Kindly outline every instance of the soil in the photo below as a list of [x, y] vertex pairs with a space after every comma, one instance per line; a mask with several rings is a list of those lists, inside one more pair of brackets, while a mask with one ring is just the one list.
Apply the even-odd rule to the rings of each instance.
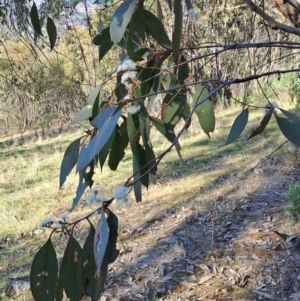
[[[216, 181], [228, 181], [235, 182], [239, 197], [226, 196], [217, 198], [214, 204], [209, 206], [204, 210], [195, 204], [188, 207], [175, 207], [147, 220], [143, 226], [130, 223], [120, 229], [119, 241], [120, 257], [110, 268], [105, 292], [101, 300], [211, 300], [219, 301], [232, 300], [244, 301], [249, 300], [300, 300], [300, 273], [299, 269], [300, 257], [300, 239], [296, 235], [299, 229], [292, 226], [291, 222], [286, 218], [285, 209], [287, 202], [283, 196], [289, 185], [300, 180], [300, 169], [293, 167], [285, 168], [277, 166], [276, 156], [269, 162], [263, 162], [255, 168], [245, 184], [237, 175], [216, 179]], [[130, 220], [140, 209], [131, 208], [122, 214]], [[151, 234], [156, 238], [150, 251], [147, 243]], [[202, 193], [210, 187], [201, 187]], [[142, 236], [149, 237], [143, 242]]]

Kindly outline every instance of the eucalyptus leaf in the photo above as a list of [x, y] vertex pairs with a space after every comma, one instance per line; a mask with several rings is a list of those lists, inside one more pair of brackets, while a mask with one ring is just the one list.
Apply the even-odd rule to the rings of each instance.
[[60, 169], [60, 173], [59, 188], [61, 188], [66, 180], [67, 177], [70, 173], [76, 164], [78, 157], [78, 155], [80, 144], [81, 139], [79, 138], [74, 141], [69, 145], [64, 154]]
[[49, 17], [47, 19], [47, 24], [46, 26], [49, 39], [50, 43], [51, 51], [54, 47], [56, 42], [57, 36], [57, 31], [56, 26], [53, 20]]
[[101, 150], [105, 145], [111, 136], [114, 130], [122, 111], [120, 108], [114, 107], [109, 107], [100, 113], [93, 121], [94, 125], [97, 127], [98, 131], [97, 135], [92, 138], [87, 146], [87, 147], [81, 149], [77, 162], [77, 166], [76, 171], [80, 171], [87, 167], [88, 165]]
[[35, 3], [34, 1], [30, 11], [30, 17], [32, 25], [36, 33], [42, 36], [43, 36], [42, 34], [40, 21], [37, 7]]
[[111, 41], [115, 44], [116, 44], [121, 41], [125, 32], [126, 28], [130, 21], [135, 10], [137, 4], [137, 0], [126, 0], [118, 7], [113, 15], [111, 24], [110, 25], [110, 31]]
[[106, 250], [109, 238], [109, 228], [106, 217], [105, 218], [104, 208], [102, 208], [101, 211], [101, 216], [97, 225], [96, 228], [94, 243], [94, 250], [96, 266], [96, 274], [100, 276], [100, 273], [101, 267]]
[[231, 143], [237, 139], [241, 134], [245, 128], [247, 124], [249, 115], [249, 111], [248, 106], [247, 108], [242, 110], [242, 111], [236, 118], [232, 126], [229, 134], [226, 141], [225, 145], [227, 145]]
[[41, 248], [35, 256], [32, 263], [31, 267], [30, 276], [30, 283], [31, 291], [33, 296], [36, 301], [54, 301], [55, 297], [57, 279], [58, 275], [58, 267], [56, 254], [52, 243], [50, 237], [45, 244]]

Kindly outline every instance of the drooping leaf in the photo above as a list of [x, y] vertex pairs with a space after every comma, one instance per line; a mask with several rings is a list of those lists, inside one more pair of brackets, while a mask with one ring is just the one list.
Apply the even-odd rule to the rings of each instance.
[[[146, 161], [151, 174], [154, 175], [156, 174], [157, 170], [155, 157], [154, 151], [151, 144], [146, 144], [145, 147], [145, 151]], [[150, 181], [150, 178], [149, 179]]]
[[134, 177], [134, 181], [137, 181], [134, 185], [134, 191], [135, 197], [137, 202], [141, 202], [142, 200], [141, 182], [137, 180], [140, 178], [139, 166], [138, 160], [135, 154], [133, 154], [133, 173], [135, 174]]
[[143, 60], [142, 56], [144, 55], [142, 54], [137, 52], [139, 49], [139, 45], [141, 44], [141, 40], [144, 41], [145, 39], [145, 29], [143, 13], [144, 9], [143, 8], [143, 2], [141, 1], [139, 2], [138, 2], [136, 10], [133, 15], [130, 22], [129, 29], [127, 37], [127, 44], [126, 42], [127, 53], [131, 60], [136, 61]]
[[152, 82], [154, 81], [153, 75], [155, 74], [156, 69], [154, 69], [155, 60], [150, 60], [144, 69], [143, 67], [139, 73], [139, 79], [141, 82], [141, 84], [140, 89], [142, 94], [145, 95], [149, 93], [152, 86]]
[[[195, 110], [197, 116], [200, 124], [203, 130], [208, 136], [210, 139], [210, 137], [209, 133], [214, 131], [215, 126], [215, 122], [214, 107], [213, 102], [209, 99], [207, 99], [208, 91], [206, 88], [199, 84], [197, 85], [196, 86], [196, 92], [194, 96], [193, 97], [193, 105], [198, 107]], [[206, 99], [205, 101], [203, 102], [204, 99]]]
[[249, 115], [249, 111], [248, 106], [245, 110], [244, 108], [243, 110], [236, 118], [233, 123], [229, 134], [226, 141], [225, 145], [227, 145], [231, 143], [237, 139], [241, 134], [245, 128], [247, 124]]
[[100, 62], [103, 58], [113, 46], [114, 44], [111, 40], [110, 36], [109, 27], [103, 29], [100, 35], [99, 33], [93, 40], [94, 45], [98, 45], [99, 55], [99, 60]]
[[73, 200], [72, 206], [70, 210], [72, 211], [77, 205], [81, 198], [85, 190], [89, 187], [91, 187], [93, 182], [89, 174], [87, 174], [85, 170], [81, 170], [78, 174], [79, 174], [79, 181], [76, 192], [76, 195]]
[[178, 63], [179, 51], [181, 42], [182, 34], [182, 17], [183, 19], [182, 11], [182, 7], [181, 0], [174, 0], [174, 11], [175, 17], [174, 24], [174, 28], [172, 36], [172, 37], [173, 59], [176, 65]]
[[167, 138], [171, 143], [175, 140], [176, 136], [174, 130], [174, 126], [172, 125], [166, 124], [161, 120], [152, 116], [150, 118], [151, 122], [159, 132]]
[[[39, 35], [35, 30], [34, 33], [34, 44], [36, 45]], [[41, 17], [39, 20], [40, 26], [40, 28], [42, 28], [44, 24], [45, 17]]]
[[83, 246], [81, 257], [81, 262], [82, 276], [85, 293], [88, 297], [93, 295], [93, 291], [95, 276], [96, 269], [94, 251], [94, 241], [95, 231], [94, 227], [91, 226], [90, 232], [89, 233]]
[[97, 96], [93, 105], [92, 112], [92, 117], [93, 119], [97, 117], [96, 116], [99, 114], [100, 102], [100, 91], [99, 94]]
[[150, 138], [150, 119], [147, 111], [144, 105], [142, 104], [139, 112], [138, 113], [139, 122], [141, 135], [143, 140], [143, 144], [144, 146], [148, 144], [151, 145]]
[[80, 171], [83, 170], [101, 150], [105, 145], [111, 136], [114, 130], [122, 111], [120, 108], [113, 107], [109, 107], [103, 111], [93, 120], [93, 124], [97, 127], [98, 131], [97, 135], [91, 139], [89, 143], [86, 148], [82, 148], [79, 154], [76, 171]]
[[114, 139], [111, 145], [111, 148], [109, 153], [109, 157], [108, 164], [111, 170], [115, 171], [123, 158], [125, 154], [125, 152], [122, 146], [123, 140], [122, 142], [122, 137], [120, 132], [120, 128], [117, 124], [115, 131], [115, 134]]
[[129, 141], [127, 130], [127, 118], [123, 116], [122, 116], [124, 120], [121, 125], [120, 127], [120, 131], [122, 139], [122, 144], [124, 151], [127, 148]]
[[163, 14], [161, 5], [159, 0], [156, 1], [157, 7], [157, 16], [160, 21], [162, 21], [163, 17]]
[[300, 121], [298, 120], [293, 120], [277, 116], [275, 116], [276, 118], [277, 123], [282, 133], [287, 139], [298, 147], [300, 146]]
[[85, 1], [83, 0], [70, 0], [71, 7], [74, 9], [77, 5], [79, 3]]
[[274, 108], [270, 108], [270, 109], [264, 117], [261, 122], [259, 126], [255, 129], [247, 140], [248, 140], [256, 136], [262, 132], [263, 132], [263, 131], [266, 127], [270, 120], [274, 110]]
[[64, 287], [65, 292], [70, 301], [79, 301], [84, 294], [84, 288], [82, 280], [81, 260], [81, 256], [82, 250], [79, 244], [71, 234], [68, 244], [70, 246], [66, 248], [67, 253], [66, 258], [65, 268], [63, 277]]
[[39, 35], [43, 36], [42, 33], [40, 23], [40, 21], [36, 4], [34, 1], [30, 11], [30, 17], [32, 25], [34, 29]]
[[100, 276], [96, 274], [96, 265], [94, 251], [94, 245], [95, 229], [92, 227], [83, 247], [81, 258], [82, 276], [85, 292], [86, 295], [90, 296], [92, 301], [98, 301], [100, 294], [103, 290], [104, 284], [106, 277], [108, 268], [108, 264], [105, 262], [103, 262], [101, 267]]
[[168, 50], [172, 49], [171, 43], [165, 30], [163, 25], [159, 19], [153, 14], [150, 11], [146, 10], [144, 11], [145, 19], [145, 24], [151, 35], [157, 42], [159, 44], [163, 47]]
[[115, 44], [116, 44], [121, 41], [125, 32], [126, 28], [130, 21], [135, 10], [137, 4], [137, 0], [126, 0], [118, 7], [113, 15], [111, 24], [110, 25], [110, 31], [111, 41]]
[[117, 101], [119, 101], [125, 97], [128, 93], [128, 92], [124, 84], [121, 83], [121, 75], [117, 75], [117, 82], [116, 86], [115, 95], [117, 99]]
[[60, 169], [60, 175], [59, 188], [61, 188], [66, 180], [67, 177], [70, 173], [76, 164], [78, 158], [78, 154], [80, 145], [80, 141], [81, 139], [79, 138], [74, 141], [69, 145], [64, 154]]
[[188, 118], [190, 114], [190, 105], [187, 103], [185, 103], [185, 104], [182, 111], [182, 118], [187, 122], [186, 125], [185, 131], [186, 130], [190, 127], [191, 123], [191, 117], [189, 120]]
[[128, 114], [127, 119], [127, 127], [128, 137], [130, 145], [134, 145], [138, 142], [140, 138], [139, 123], [138, 115], [136, 114]]
[[99, 153], [99, 159], [101, 171], [102, 171], [102, 169], [109, 153], [110, 148], [113, 141], [114, 141], [115, 136], [115, 132], [114, 130], [111, 136], [105, 144]]
[[105, 215], [103, 207], [101, 210], [101, 216], [97, 225], [96, 228], [95, 236], [94, 241], [94, 250], [96, 266], [96, 274], [100, 275], [100, 273], [101, 267], [106, 250], [108, 242], [109, 236], [109, 227]]
[[88, 97], [87, 101], [87, 105], [89, 105], [93, 106], [95, 101], [100, 94], [100, 85], [96, 86]]
[[118, 235], [118, 218], [112, 211], [108, 210], [108, 214], [107, 221], [109, 229], [109, 237], [107, 246], [106, 251], [104, 257], [105, 262], [109, 264], [113, 263], [117, 258], [119, 254], [119, 252], [116, 248], [117, 239]]
[[180, 62], [181, 64], [178, 69], [178, 80], [179, 84], [183, 84], [186, 79], [188, 78], [189, 74], [189, 69], [188, 65], [184, 56], [182, 54]]
[[56, 254], [52, 243], [50, 237], [44, 245], [43, 245], [34, 258], [31, 268], [30, 275], [30, 283], [31, 291], [35, 301], [54, 301], [55, 297], [56, 286], [58, 274], [58, 267]]
[[186, 102], [187, 102], [187, 94], [185, 89], [181, 89], [180, 91], [171, 91], [167, 93], [163, 101], [161, 113], [161, 118], [164, 123], [169, 124], [175, 126], [178, 122], [182, 116], [182, 111]]
[[83, 121], [88, 120], [91, 116], [92, 118], [92, 114], [93, 106], [91, 105], [86, 105], [76, 114], [71, 123], [74, 124], [79, 123]]
[[57, 36], [57, 31], [56, 26], [53, 20], [49, 17], [47, 19], [47, 24], [46, 26], [49, 39], [50, 43], [51, 51], [54, 47], [56, 42]]
[[284, 110], [280, 108], [278, 109], [282, 111], [281, 112], [287, 116], [288, 118], [289, 119], [295, 122], [300, 122], [300, 116], [294, 113]]

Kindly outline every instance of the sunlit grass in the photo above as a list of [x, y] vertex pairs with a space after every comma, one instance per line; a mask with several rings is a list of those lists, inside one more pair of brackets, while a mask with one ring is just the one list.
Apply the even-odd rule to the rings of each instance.
[[[173, 207], [186, 208], [192, 207], [201, 210], [210, 202], [216, 202], [219, 197], [230, 195], [234, 198], [238, 194], [238, 189], [247, 190], [247, 182], [242, 182], [249, 176], [249, 170], [255, 166], [260, 158], [268, 155], [286, 139], [279, 133], [274, 117], [264, 133], [246, 142], [246, 140], [261, 121], [262, 115], [260, 110], [251, 110], [249, 122], [244, 132], [236, 142], [228, 146], [224, 146], [228, 134], [234, 119], [242, 109], [236, 106], [229, 110], [217, 109], [217, 127], [210, 140], [202, 131], [195, 118], [192, 126], [180, 139], [183, 161], [179, 159], [175, 150], [171, 151], [163, 160], [158, 170], [158, 184], [143, 190], [144, 202], [136, 205], [131, 194], [130, 205], [126, 207], [119, 207], [113, 204], [112, 208], [120, 216], [120, 230], [128, 224], [138, 226]], [[75, 171], [71, 173], [62, 189], [58, 190], [58, 181], [60, 166], [64, 151], [70, 142], [80, 136], [80, 132], [63, 135], [59, 137], [15, 147], [0, 148], [0, 162], [2, 169], [0, 176], [0, 242], [5, 246], [1, 249], [0, 258], [0, 287], [4, 288], [7, 277], [28, 274], [30, 263], [39, 246], [45, 242], [48, 232], [38, 231], [37, 228], [42, 219], [49, 216], [57, 217], [62, 213], [68, 211], [72, 203], [78, 181]], [[96, 170], [94, 187], [100, 187], [105, 197], [110, 198], [115, 187], [125, 182], [132, 172], [130, 149], [116, 172], [112, 171], [105, 165], [101, 173], [99, 166]], [[158, 234], [154, 233], [139, 238], [140, 254], [144, 254], [149, 249], [155, 245]], [[156, 154], [160, 153], [169, 145], [158, 132], [154, 132], [152, 139]], [[71, 221], [91, 211], [82, 199], [75, 211], [70, 216]], [[291, 162], [293, 147], [288, 144], [278, 152], [287, 160], [287, 164]], [[240, 174], [240, 183], [235, 183], [229, 179], [234, 174]], [[57, 243], [58, 250], [61, 254], [60, 243]], [[172, 229], [166, 229], [164, 236]], [[203, 187], [208, 187], [204, 192]]]

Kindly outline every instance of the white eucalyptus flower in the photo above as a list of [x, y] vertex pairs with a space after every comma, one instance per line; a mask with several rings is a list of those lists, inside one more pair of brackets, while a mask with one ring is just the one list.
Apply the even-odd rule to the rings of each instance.
[[136, 63], [134, 62], [130, 59], [126, 59], [122, 61], [118, 66], [116, 70], [117, 73], [123, 71], [133, 70], [136, 69]]
[[141, 106], [139, 105], [137, 106], [131, 105], [127, 107], [127, 112], [131, 114], [135, 114], [139, 112], [141, 108]]
[[129, 188], [125, 186], [119, 186], [115, 188], [113, 192], [114, 197], [117, 203], [121, 203], [122, 202], [126, 203], [128, 200], [128, 198]]
[[38, 228], [41, 229], [43, 228], [41, 227], [49, 227], [53, 224], [56, 224], [57, 222], [54, 218], [50, 217], [43, 219], [40, 223]]
[[105, 200], [101, 193], [101, 189], [99, 188], [95, 188], [91, 189], [86, 199], [88, 205], [91, 205], [104, 202]]
[[131, 80], [136, 78], [138, 73], [137, 71], [128, 71], [124, 73], [121, 77], [121, 83], [125, 85], [126, 86]]
[[66, 212], [62, 213], [59, 217], [59, 219], [64, 220], [68, 217], [68, 213]]

